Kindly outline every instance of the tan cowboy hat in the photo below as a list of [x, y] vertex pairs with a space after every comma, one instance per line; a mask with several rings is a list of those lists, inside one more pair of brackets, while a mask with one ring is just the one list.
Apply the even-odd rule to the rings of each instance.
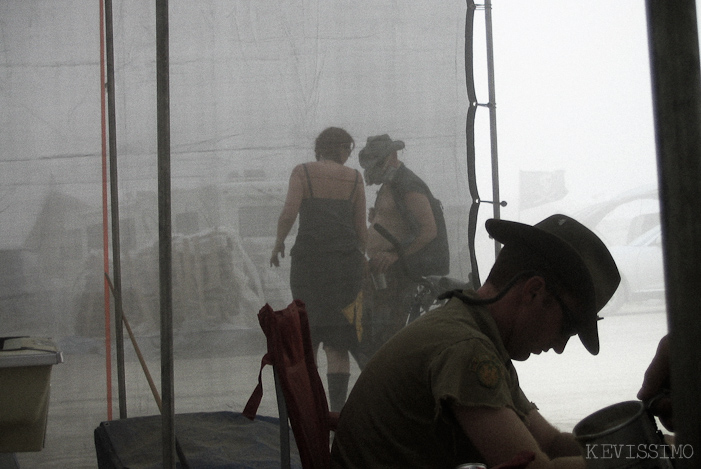
[[492, 219], [486, 221], [486, 229], [493, 238], [505, 245], [516, 244], [530, 248], [544, 256], [554, 272], [568, 285], [572, 285], [580, 295], [583, 307], [575, 319], [577, 331], [582, 343], [591, 354], [596, 355], [599, 351], [598, 325], [598, 313], [606, 304], [614, 294], [620, 282], [620, 274], [610, 252], [598, 236], [582, 224], [568, 216], [558, 214], [549, 217], [533, 226], [511, 221]]

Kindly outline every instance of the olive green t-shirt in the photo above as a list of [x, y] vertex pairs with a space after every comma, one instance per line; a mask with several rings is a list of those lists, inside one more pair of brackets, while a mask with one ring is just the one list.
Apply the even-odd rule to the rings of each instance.
[[517, 374], [503, 345], [492, 317], [485, 308], [466, 305], [455, 297], [445, 305], [426, 314], [400, 331], [378, 351], [362, 372], [343, 409], [332, 447], [332, 467], [356, 468], [360, 469], [390, 467], [414, 468], [452, 468], [463, 462], [482, 462], [482, 457], [466, 437], [450, 409], [450, 403], [467, 406], [507, 407], [513, 409], [523, 421], [535, 405], [528, 401], [519, 386]]

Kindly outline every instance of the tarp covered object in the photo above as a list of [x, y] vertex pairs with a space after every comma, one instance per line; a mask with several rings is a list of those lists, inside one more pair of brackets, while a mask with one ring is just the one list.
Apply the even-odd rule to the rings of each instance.
[[[280, 467], [279, 426], [277, 419], [269, 417], [260, 417], [253, 422], [236, 412], [202, 412], [176, 415], [177, 437], [189, 466], [204, 469], [271, 469]], [[95, 444], [99, 469], [157, 469], [162, 467], [161, 416], [147, 416], [106, 422], [102, 422], [95, 430]], [[291, 468], [302, 468], [293, 442], [291, 458]]]

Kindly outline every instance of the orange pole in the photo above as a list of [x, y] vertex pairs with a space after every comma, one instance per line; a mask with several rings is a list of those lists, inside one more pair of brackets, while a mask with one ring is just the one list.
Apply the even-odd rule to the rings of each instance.
[[111, 345], [110, 287], [106, 276], [109, 271], [109, 238], [107, 184], [107, 150], [106, 117], [105, 76], [105, 59], [104, 52], [105, 48], [104, 17], [104, 5], [103, 0], [99, 0], [100, 10], [100, 78], [101, 112], [101, 133], [102, 155], [102, 184], [103, 222], [103, 265], [105, 277], [103, 277], [104, 285], [104, 303], [105, 337], [106, 379], [107, 420], [112, 420]]

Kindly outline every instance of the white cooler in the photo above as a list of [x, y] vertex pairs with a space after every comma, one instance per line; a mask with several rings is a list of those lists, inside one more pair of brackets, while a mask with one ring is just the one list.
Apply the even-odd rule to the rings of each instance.
[[46, 431], [50, 389], [50, 377], [52, 366], [63, 362], [62, 354], [51, 339], [26, 337], [0, 338], [0, 453], [39, 451], [43, 448]]

